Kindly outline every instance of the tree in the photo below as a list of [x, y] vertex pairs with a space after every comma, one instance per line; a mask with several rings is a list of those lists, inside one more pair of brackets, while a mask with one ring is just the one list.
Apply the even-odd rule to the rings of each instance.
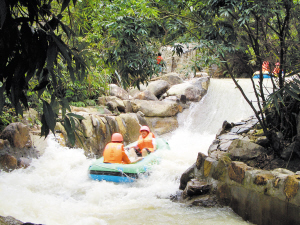
[[[54, 129], [57, 121], [61, 121], [67, 131], [70, 142], [74, 144], [75, 138], [75, 123], [74, 116], [78, 119], [84, 119], [71, 113], [66, 114], [67, 109], [71, 111], [67, 100], [65, 97], [65, 91], [63, 85], [63, 72], [65, 67], [69, 77], [72, 81], [85, 79], [86, 73], [86, 68], [84, 57], [73, 47], [67, 45], [63, 38], [71, 36], [72, 32], [62, 21], [62, 14], [69, 5], [71, 0], [64, 0], [61, 4], [59, 0], [56, 3], [61, 5], [59, 14], [55, 15], [55, 11], [52, 7], [56, 2], [40, 0], [29, 1], [17, 0], [0, 0], [0, 79], [0, 113], [5, 105], [12, 105], [15, 109], [16, 113], [22, 115], [24, 108], [28, 108], [28, 92], [36, 92], [43, 105], [42, 125], [41, 134], [47, 136], [51, 130], [54, 134]], [[59, 109], [62, 109], [62, 118], [58, 118]], [[73, 0], [73, 4], [76, 5], [76, 0]]]
[[[219, 65], [224, 69], [224, 73], [230, 76], [238, 87], [253, 110], [261, 125], [265, 133], [273, 145], [273, 149], [278, 153], [282, 149], [282, 145], [278, 145], [276, 132], [281, 131], [286, 139], [292, 139], [296, 134], [295, 123], [299, 105], [300, 83], [298, 79], [287, 81], [285, 77], [299, 73], [299, 49], [300, 45], [299, 34], [299, 2], [291, 0], [270, 0], [262, 1], [254, 0], [250, 1], [238, 0], [219, 0], [195, 1], [194, 0], [177, 3], [177, 6], [183, 8], [180, 12], [173, 8], [170, 11], [165, 5], [170, 1], [159, 1], [160, 9], [161, 13], [167, 17], [172, 18], [177, 18], [186, 29], [184, 34], [185, 38], [198, 42], [201, 47], [205, 46], [206, 52], [206, 59], [208, 54], [214, 59], [219, 59]], [[255, 84], [252, 79], [253, 72], [261, 69], [263, 61], [270, 61], [273, 68], [275, 62], [280, 62], [280, 71], [277, 77], [273, 77], [273, 92], [270, 94], [266, 92], [263, 83], [263, 77], [260, 78], [258, 88]], [[237, 63], [244, 65], [250, 72], [250, 76], [257, 99], [258, 109], [255, 106], [246, 96], [236, 80], [237, 74], [235, 74]]]

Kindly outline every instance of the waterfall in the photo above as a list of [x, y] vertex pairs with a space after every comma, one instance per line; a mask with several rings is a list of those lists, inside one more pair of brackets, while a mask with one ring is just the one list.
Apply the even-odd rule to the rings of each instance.
[[[24, 222], [31, 222], [40, 224], [57, 225], [136, 224], [234, 224], [247, 224], [228, 207], [218, 208], [189, 207], [169, 200], [170, 196], [178, 191], [180, 175], [196, 161], [198, 151], [206, 153], [223, 121], [236, 122], [253, 115], [253, 113], [231, 81], [226, 79], [222, 80], [212, 79], [207, 95], [198, 103], [193, 103], [189, 109], [177, 116], [180, 124], [178, 129], [165, 136], [171, 147], [171, 151], [162, 153], [162, 159], [160, 164], [155, 166], [150, 176], [141, 178], [136, 182], [129, 184], [117, 184], [104, 181], [100, 182], [89, 179], [88, 174], [88, 167], [96, 159], [86, 159], [83, 149], [70, 149], [59, 145], [54, 138], [50, 138], [44, 154], [39, 159], [35, 159], [30, 167], [26, 169], [15, 170], [10, 173], [0, 172], [0, 216], [12, 216]], [[250, 80], [239, 80], [241, 85], [245, 87], [247, 94], [252, 95]]]

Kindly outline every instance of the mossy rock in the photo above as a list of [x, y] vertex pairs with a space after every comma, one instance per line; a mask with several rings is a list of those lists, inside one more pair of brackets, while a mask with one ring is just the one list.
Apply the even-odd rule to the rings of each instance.
[[299, 185], [300, 175], [291, 175], [286, 178], [284, 187], [284, 191], [288, 200], [289, 200], [294, 197], [297, 193], [299, 188]]
[[264, 134], [264, 133], [263, 129], [256, 129], [255, 133], [252, 135], [259, 136], [263, 136]]
[[231, 163], [231, 159], [226, 155], [225, 155], [221, 157], [218, 162], [218, 163], [213, 172], [212, 177], [217, 180], [221, 181], [225, 181], [226, 176], [227, 172], [227, 166]]

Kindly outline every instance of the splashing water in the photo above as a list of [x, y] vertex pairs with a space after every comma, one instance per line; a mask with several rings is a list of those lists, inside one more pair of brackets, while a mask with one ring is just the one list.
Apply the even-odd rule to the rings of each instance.
[[[0, 172], [0, 216], [12, 216], [24, 222], [30, 222], [51, 225], [70, 225], [130, 224], [247, 224], [228, 207], [216, 208], [189, 207], [169, 200], [170, 196], [178, 191], [180, 175], [196, 161], [198, 152], [206, 153], [223, 121], [234, 122], [244, 119], [253, 114], [239, 93], [230, 80], [216, 80], [212, 79], [208, 93], [200, 102], [192, 105], [190, 109], [183, 112], [178, 118], [180, 125], [178, 129], [165, 136], [171, 146], [171, 151], [161, 153], [162, 160], [160, 164], [155, 166], [150, 176], [142, 178], [132, 184], [117, 184], [103, 181], [99, 182], [88, 178], [88, 168], [95, 159], [87, 159], [82, 149], [71, 149], [60, 146], [52, 137], [48, 141], [48, 146], [43, 156], [34, 160], [29, 168], [17, 170], [10, 173]], [[251, 86], [249, 80], [245, 84]]]

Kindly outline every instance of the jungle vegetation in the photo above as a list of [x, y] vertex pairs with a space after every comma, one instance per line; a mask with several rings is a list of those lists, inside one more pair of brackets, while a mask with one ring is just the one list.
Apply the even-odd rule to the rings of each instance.
[[[272, 93], [266, 92], [262, 76], [257, 86], [253, 81], [253, 88], [256, 94], [257, 102], [252, 102], [244, 95], [257, 117], [264, 132], [271, 141], [275, 152], [279, 152], [283, 146], [283, 142], [278, 142], [278, 132], [282, 133], [285, 140], [292, 140], [297, 134], [296, 124], [299, 111], [299, 79], [287, 79], [299, 73], [299, 26], [300, 5], [298, 0], [205, 0], [201, 1], [189, 0], [117, 0], [113, 1], [89, 0], [83, 1], [71, 0], [36, 0], [32, 1], [22, 0], [0, 0], [0, 101], [1, 123], [5, 122], [7, 113], [14, 110], [16, 115], [21, 115], [24, 109], [34, 106], [40, 109], [41, 114], [42, 134], [47, 135], [53, 130], [56, 122], [61, 121], [70, 135], [70, 140], [74, 140], [75, 114], [70, 113], [70, 105], [84, 106], [96, 103], [96, 98], [106, 93], [107, 83], [114, 82], [125, 88], [145, 83], [156, 73], [155, 56], [161, 46], [172, 45], [175, 50], [174, 54], [182, 55], [182, 47], [179, 43], [186, 44], [193, 43], [198, 54], [192, 66], [194, 71], [208, 68], [213, 64], [217, 64], [225, 77], [231, 77], [243, 95], [243, 91], [236, 80], [241, 74], [246, 73], [251, 80], [254, 72], [261, 69], [263, 61], [270, 61], [271, 73], [276, 62], [280, 62], [280, 71], [277, 76], [272, 77]], [[63, 118], [58, 118], [58, 109], [63, 111]]]

